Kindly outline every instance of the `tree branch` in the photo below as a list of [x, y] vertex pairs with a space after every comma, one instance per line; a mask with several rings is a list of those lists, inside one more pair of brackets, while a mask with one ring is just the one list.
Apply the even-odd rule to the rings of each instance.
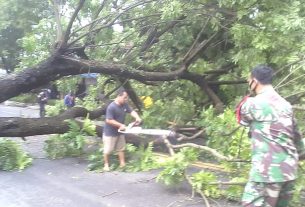
[[232, 159], [228, 157], [221, 154], [214, 149], [210, 148], [206, 146], [199, 145], [191, 143], [184, 143], [186, 144], [174, 145], [169, 144], [170, 147], [174, 149], [186, 147], [191, 147], [203, 150], [204, 151], [211, 153], [212, 155], [220, 160], [228, 161], [232, 160]]
[[224, 105], [222, 101], [220, 99], [209, 86], [204, 77], [204, 76], [188, 72], [182, 74], [181, 78], [192, 81], [192, 82], [196, 84], [203, 90], [204, 90], [209, 97], [212, 101], [215, 106], [215, 108], [218, 113], [223, 111], [224, 109]]
[[51, 0], [51, 1], [53, 5], [55, 17], [55, 21], [57, 26], [57, 28], [56, 43], [58, 43], [62, 42], [63, 38], [63, 31], [61, 23], [60, 13], [59, 9], [59, 5], [56, 0]]
[[190, 51], [187, 53], [189, 53], [187, 57], [185, 57], [184, 62], [187, 66], [191, 64], [191, 63], [195, 61], [194, 60], [198, 53], [207, 48], [214, 38], [215, 37], [217, 36], [219, 32], [216, 32], [207, 39], [203, 41], [195, 47]]
[[140, 50], [140, 53], [142, 53], [148, 50], [153, 44], [157, 43], [159, 38], [168, 31], [175, 27], [176, 24], [182, 20], [186, 18], [186, 16], [182, 16], [175, 20], [171, 21], [167, 26], [160, 31], [158, 33], [157, 29], [154, 29], [148, 36], [146, 40], [142, 46]]
[[245, 80], [233, 80], [231, 81], [208, 81], [207, 83], [212, 86], [213, 85], [231, 85], [244, 84], [248, 82]]
[[305, 111], [305, 106], [302, 106], [294, 105], [292, 106], [294, 110], [298, 110]]
[[199, 131], [193, 135], [189, 137], [188, 137], [184, 135], [181, 136], [177, 138], [178, 141], [189, 140], [195, 139], [201, 135], [204, 131], [205, 130], [201, 130]]
[[[93, 16], [93, 21], [91, 22], [94, 22], [95, 19], [98, 19], [98, 17], [101, 11], [102, 11], [106, 4], [107, 0], [103, 0], [103, 1], [99, 7], [94, 17]], [[92, 45], [93, 41], [93, 35], [94, 37], [93, 33], [89, 33], [86, 40], [85, 41], [85, 45], [88, 45], [89, 41]], [[91, 25], [90, 23], [89, 32], [93, 29], [93, 27], [96, 25], [93, 23]]]
[[82, 7], [83, 7], [85, 0], [80, 0], [77, 7], [74, 12], [72, 16], [66, 29], [66, 30], [63, 40], [63, 44], [66, 45], [69, 39], [73, 23]]
[[202, 35], [207, 25], [210, 20], [210, 16], [206, 21], [202, 27], [201, 31], [198, 34], [192, 45], [189, 49], [188, 51], [183, 58], [183, 62], [187, 62], [187, 60], [193, 50], [198, 43], [199, 39]]
[[[78, 41], [89, 35], [91, 33], [97, 33], [104, 28], [110, 27], [115, 24], [115, 23], [119, 18], [121, 16], [130, 10], [138, 6], [148, 3], [153, 1], [141, 1], [134, 4], [129, 6], [129, 7], [121, 9], [124, 11], [118, 14], [110, 21], [105, 25], [103, 25], [97, 28], [89, 30], [89, 31], [81, 35], [77, 38], [68, 44], [68, 48], [69, 47], [74, 44]], [[117, 22], [117, 24], [121, 24], [121, 23], [133, 21], [133, 20], [145, 18], [146, 17], [136, 17], [138, 18], [133, 18], [121, 21], [122, 22]], [[93, 24], [93, 22], [99, 21], [101, 19], [106, 17], [102, 17], [96, 20], [95, 20], [87, 25], [83, 26], [85, 27]]]

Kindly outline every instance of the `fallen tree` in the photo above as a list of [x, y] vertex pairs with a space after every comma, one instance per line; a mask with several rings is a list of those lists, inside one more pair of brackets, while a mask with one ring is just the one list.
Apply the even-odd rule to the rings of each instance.
[[[0, 79], [0, 102], [4, 101], [30, 91], [36, 88], [43, 86], [47, 83], [61, 79], [63, 77], [76, 75], [86, 73], [97, 73], [121, 78], [125, 80], [136, 80], [142, 83], [147, 83], [180, 80], [184, 79], [192, 82], [201, 88], [220, 113], [224, 107], [223, 103], [211, 86], [223, 84], [214, 82], [216, 76], [229, 72], [234, 66], [234, 64], [224, 66], [224, 68], [215, 72], [211, 71], [203, 75], [189, 71], [189, 66], [199, 58], [199, 53], [202, 53], [222, 38], [220, 34], [223, 30], [216, 31], [206, 38], [201, 41], [200, 39], [211, 20], [208, 17], [201, 30], [197, 33], [192, 45], [186, 51], [182, 60], [176, 63], [171, 66], [165, 65], [161, 68], [151, 69], [149, 65], [130, 64], [128, 60], [117, 62], [94, 60], [87, 54], [87, 50], [97, 43], [94, 37], [98, 36], [103, 30], [110, 29], [118, 20], [127, 25], [133, 21], [151, 21], [160, 15], [156, 13], [151, 17], [144, 14], [137, 17], [128, 19], [121, 17], [125, 14], [128, 14], [139, 7], [149, 5], [150, 1], [136, 2], [126, 7], [122, 13], [115, 15], [115, 12], [109, 16], [105, 16], [101, 11], [113, 8], [111, 5], [107, 5], [105, 0], [101, 5], [99, 9], [92, 17], [91, 22], [84, 26], [80, 26], [76, 24], [77, 18], [80, 18], [80, 14], [85, 4], [85, 0], [80, 0], [76, 6], [74, 13], [70, 16], [69, 23], [64, 31], [61, 21], [63, 20], [58, 10], [61, 5], [54, 1], [55, 17], [57, 26], [56, 41], [53, 48], [50, 53], [49, 57], [32, 67], [26, 68], [20, 72], [10, 74]], [[68, 129], [64, 120], [79, 117], [85, 117], [89, 113], [89, 117], [93, 119], [99, 116], [90, 116], [94, 112], [90, 112], [85, 109], [76, 108], [58, 116], [39, 119], [25, 118], [1, 118], [1, 131], [0, 136], [26, 136], [42, 134], [63, 133]], [[162, 25], [155, 27], [153, 31], [146, 31], [147, 37], [143, 34], [143, 43], [133, 48], [135, 52], [133, 55], [130, 50], [126, 52], [128, 59], [132, 59], [138, 55], [142, 56], [149, 52], [153, 45], [157, 44], [162, 37], [175, 29], [183, 28], [183, 22], [188, 20], [188, 12], [175, 19], [169, 20]], [[85, 41], [80, 45], [81, 39]], [[138, 54], [137, 48], [141, 48]], [[135, 104], [136, 98], [132, 98]], [[243, 83], [238, 80], [236, 83]], [[118, 52], [120, 56], [123, 54]], [[211, 78], [208, 74], [212, 74]], [[136, 97], [135, 92], [133, 97]]]
[[98, 109], [94, 111], [88, 111], [87, 109], [79, 107], [75, 107], [57, 116], [52, 117], [38, 118], [30, 118], [12, 117], [6, 118], [0, 117], [0, 137], [24, 137], [37, 135], [52, 134], [61, 134], [66, 132], [69, 130], [69, 126], [67, 120], [74, 119], [80, 117], [87, 117], [87, 116], [91, 119], [95, 119], [100, 117], [100, 116], [105, 114], [105, 107]]

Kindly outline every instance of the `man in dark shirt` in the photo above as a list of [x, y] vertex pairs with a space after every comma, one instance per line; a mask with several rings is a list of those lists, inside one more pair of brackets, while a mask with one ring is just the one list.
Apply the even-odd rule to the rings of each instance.
[[112, 151], [116, 150], [118, 153], [119, 162], [121, 167], [125, 167], [125, 153], [124, 155], [125, 143], [126, 145], [124, 134], [119, 133], [119, 130], [125, 130], [126, 128], [125, 123], [124, 125], [125, 117], [126, 113], [130, 113], [130, 114], [135, 120], [135, 124], [141, 123], [141, 119], [136, 111], [132, 110], [127, 103], [128, 99], [128, 95], [126, 91], [121, 89], [118, 92], [117, 96], [113, 102], [109, 104], [106, 110], [106, 118], [104, 128], [103, 138], [104, 150], [104, 171], [109, 171], [109, 156]]
[[39, 114], [41, 118], [45, 116], [45, 105], [47, 104], [48, 100], [48, 91], [46, 90], [41, 91], [37, 96], [37, 100], [39, 105]]

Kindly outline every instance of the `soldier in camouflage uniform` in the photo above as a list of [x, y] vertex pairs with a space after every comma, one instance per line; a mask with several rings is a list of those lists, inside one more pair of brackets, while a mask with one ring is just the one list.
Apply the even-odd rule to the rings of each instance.
[[259, 65], [252, 70], [251, 75], [248, 81], [251, 91], [255, 92], [255, 97], [249, 97], [240, 107], [240, 124], [250, 127], [252, 154], [252, 165], [249, 176], [249, 180], [245, 188], [241, 203], [245, 207], [286, 207], [291, 199], [294, 187], [294, 182], [297, 176], [298, 160], [298, 151], [304, 150], [304, 146], [300, 134], [296, 128], [291, 104], [279, 95], [274, 89], [271, 84], [272, 81], [273, 71], [270, 67]]

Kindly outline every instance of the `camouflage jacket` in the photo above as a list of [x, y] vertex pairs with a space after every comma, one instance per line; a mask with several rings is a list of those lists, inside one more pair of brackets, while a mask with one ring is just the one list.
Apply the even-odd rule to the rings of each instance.
[[298, 148], [303, 151], [304, 147], [300, 134], [296, 128], [296, 125], [293, 116], [292, 106], [273, 89], [269, 89], [253, 97], [248, 98], [241, 108], [241, 120], [250, 127], [252, 154], [252, 166], [250, 172], [250, 181], [259, 182], [282, 182], [296, 179], [297, 175], [298, 159]]

